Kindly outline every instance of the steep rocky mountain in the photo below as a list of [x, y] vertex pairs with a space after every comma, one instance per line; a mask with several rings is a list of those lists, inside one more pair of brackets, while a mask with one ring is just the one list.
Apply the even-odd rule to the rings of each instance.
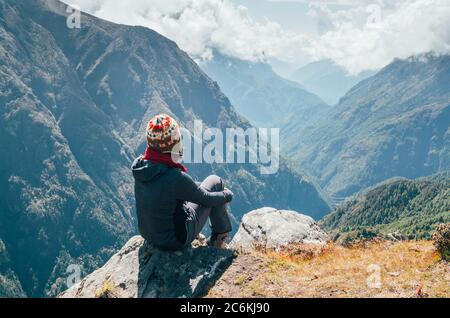
[[323, 219], [320, 223], [323, 228], [336, 234], [335, 238], [340, 240], [376, 236], [382, 236], [394, 233], [400, 238], [409, 239], [430, 239], [432, 234], [435, 230], [436, 225], [450, 222], [450, 173], [447, 172], [433, 176], [411, 180], [401, 178], [387, 181], [366, 191], [337, 208]]
[[261, 127], [280, 127], [282, 135], [294, 133], [311, 123], [323, 112], [329, 108], [319, 97], [307, 91], [297, 83], [283, 78], [276, 74], [269, 64], [249, 62], [223, 55], [218, 52], [214, 52], [214, 59], [200, 63], [202, 68], [213, 80], [217, 81], [220, 87], [229, 98], [236, 109], [254, 124]]
[[372, 77], [365, 80], [354, 87], [342, 98], [340, 103], [328, 111], [323, 118], [290, 140], [290, 153], [299, 166], [316, 177], [323, 187], [335, 196], [346, 197], [360, 190], [396, 176], [415, 178], [450, 169], [450, 56], [437, 56], [433, 53], [404, 60], [396, 60]]
[[295, 71], [290, 77], [291, 80], [301, 84], [304, 88], [320, 97], [327, 103], [330, 105], [336, 105], [339, 101], [350, 89], [361, 81], [371, 76], [375, 75], [376, 71], [364, 71], [357, 75], [349, 75], [345, 69], [330, 60], [322, 60], [308, 64]]
[[[168, 112], [190, 129], [194, 119], [200, 119], [209, 127], [250, 127], [248, 121], [237, 114], [224, 94], [175, 43], [149, 29], [114, 24], [85, 14], [81, 16], [81, 28], [67, 27], [67, 6], [55, 0], [0, 0], [0, 148], [2, 153], [0, 169], [0, 237], [3, 243], [0, 258], [7, 253], [8, 261], [1, 261], [0, 274], [15, 282], [13, 292], [23, 290], [27, 296], [54, 295], [65, 287], [69, 264], [80, 264], [82, 276], [102, 264], [135, 232], [133, 182], [129, 168], [134, 157], [143, 152], [145, 146], [144, 133], [146, 121], [157, 112]], [[308, 179], [294, 172], [283, 161], [277, 174], [261, 176], [258, 165], [221, 165], [195, 164], [189, 166], [191, 174], [200, 179], [213, 172], [222, 175], [236, 196], [231, 209], [238, 221], [244, 211], [263, 205], [297, 209], [318, 219], [330, 210], [317, 189]]]

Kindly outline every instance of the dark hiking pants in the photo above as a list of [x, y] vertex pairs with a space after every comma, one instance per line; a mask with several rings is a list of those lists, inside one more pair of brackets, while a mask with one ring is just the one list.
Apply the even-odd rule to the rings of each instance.
[[[232, 228], [229, 216], [228, 215], [228, 204], [225, 204], [211, 208], [205, 207], [192, 203], [188, 203], [192, 213], [188, 218], [186, 222], [187, 236], [187, 240], [185, 246], [187, 246], [191, 244], [201, 232], [209, 218], [212, 233], [219, 234], [231, 232]], [[220, 177], [213, 175], [206, 178], [200, 185], [209, 192], [219, 192], [224, 190], [224, 184]]]

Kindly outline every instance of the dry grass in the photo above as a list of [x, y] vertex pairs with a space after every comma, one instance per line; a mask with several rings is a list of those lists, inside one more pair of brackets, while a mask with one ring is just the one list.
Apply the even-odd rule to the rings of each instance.
[[362, 243], [357, 246], [349, 247], [344, 247], [331, 244], [321, 248], [306, 246], [291, 247], [281, 252], [268, 251], [255, 253], [242, 259], [238, 258], [233, 266], [240, 266], [240, 262], [248, 263], [244, 268], [253, 262], [260, 264], [259, 269], [248, 272], [240, 270], [236, 274], [231, 267], [208, 296], [213, 297], [450, 297], [450, 267], [448, 262], [441, 261], [431, 242], [380, 242]]
[[116, 288], [114, 284], [108, 280], [103, 283], [102, 287], [95, 291], [95, 298], [116, 298]]

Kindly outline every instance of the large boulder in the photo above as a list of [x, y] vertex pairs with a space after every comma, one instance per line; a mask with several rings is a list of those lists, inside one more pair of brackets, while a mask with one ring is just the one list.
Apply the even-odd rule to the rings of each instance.
[[86, 277], [80, 282], [61, 294], [59, 297], [66, 298], [101, 298], [117, 297], [124, 298], [150, 298], [161, 297], [165, 298], [184, 297], [200, 297], [206, 294], [209, 289], [232, 262], [234, 255], [232, 251], [222, 250], [205, 247], [191, 248], [177, 252], [165, 252], [153, 249], [141, 236], [135, 236], [102, 267]]
[[293, 211], [281, 210], [265, 207], [248, 213], [243, 217], [239, 228], [230, 245], [235, 248], [250, 249], [264, 248], [267, 249], [276, 249], [291, 244], [307, 243], [308, 244], [325, 244], [328, 239], [327, 234], [321, 230], [317, 223], [310, 217]]

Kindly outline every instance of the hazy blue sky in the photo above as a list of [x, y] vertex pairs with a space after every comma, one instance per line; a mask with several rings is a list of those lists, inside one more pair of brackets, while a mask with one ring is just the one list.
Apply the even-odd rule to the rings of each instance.
[[288, 1], [281, 1], [277, 2], [261, 0], [230, 0], [237, 5], [244, 5], [249, 9], [249, 13], [253, 18], [257, 19], [261, 22], [263, 22], [265, 17], [277, 22], [285, 29], [295, 32], [303, 32], [312, 34], [316, 34], [318, 30], [318, 24], [315, 18], [311, 17], [307, 14], [309, 10], [309, 4], [305, 3]]
[[[326, 20], [311, 16], [308, 14], [312, 3], [321, 1], [285, 1], [281, 0], [277, 1], [263, 0], [229, 0], [237, 5], [241, 5], [246, 6], [249, 10], [249, 14], [254, 18], [262, 22], [266, 17], [282, 25], [284, 29], [296, 32], [302, 32], [314, 35], [316, 35], [323, 31], [323, 23], [327, 24]], [[338, 10], [343, 10], [351, 8], [351, 4], [344, 4], [328, 3], [327, 6], [332, 12], [336, 12]], [[375, 4], [376, 0], [373, 1]]]

